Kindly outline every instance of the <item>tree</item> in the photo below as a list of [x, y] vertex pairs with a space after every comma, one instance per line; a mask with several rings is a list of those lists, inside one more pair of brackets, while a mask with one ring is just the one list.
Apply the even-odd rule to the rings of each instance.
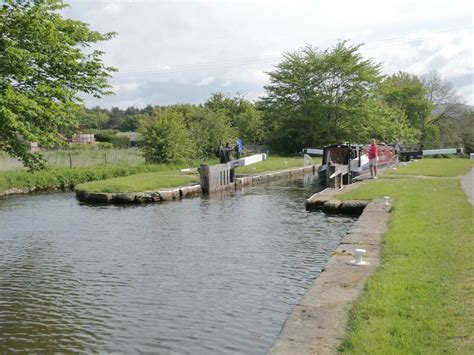
[[207, 108], [201, 108], [203, 107], [195, 109], [194, 113], [190, 114], [186, 118], [187, 124], [190, 132], [193, 132], [192, 136], [197, 148], [198, 157], [205, 158], [215, 155], [220, 145], [222, 145], [228, 141], [230, 142], [235, 140], [237, 136], [237, 130], [231, 126], [229, 119], [222, 110], [213, 111]]
[[442, 79], [438, 72], [433, 71], [420, 78], [426, 92], [426, 98], [432, 105], [434, 110], [430, 119], [430, 123], [436, 123], [442, 120], [459, 118], [464, 112], [462, 105], [460, 105], [460, 100], [455, 90], [450, 82]]
[[305, 147], [321, 146], [326, 144], [344, 141], [354, 141], [352, 133], [366, 126], [366, 104], [374, 96], [381, 79], [380, 66], [369, 60], [364, 60], [358, 52], [359, 46], [353, 46], [341, 41], [333, 48], [321, 51], [309, 45], [298, 51], [285, 54], [282, 62], [278, 64], [277, 69], [269, 74], [271, 83], [265, 87], [267, 94], [262, 100], [268, 141], [273, 148], [285, 153], [294, 153]]
[[42, 168], [45, 162], [39, 154], [30, 152], [26, 142], [37, 142], [46, 147], [58, 146], [64, 143], [63, 133], [78, 124], [76, 112], [82, 102], [78, 93], [83, 93], [98, 97], [111, 94], [108, 80], [115, 68], [105, 66], [101, 59], [103, 52], [89, 49], [90, 44], [110, 39], [114, 34], [110, 33], [103, 34], [90, 30], [87, 24], [62, 17], [58, 11], [66, 6], [59, 0], [15, 1], [5, 0], [0, 8], [0, 149], [18, 158], [30, 169]]
[[106, 110], [101, 109], [97, 106], [89, 110], [88, 108], [82, 107], [78, 109], [76, 115], [80, 128], [105, 129], [106, 125], [109, 120], [109, 116]]
[[423, 141], [425, 126], [431, 113], [433, 106], [427, 98], [427, 92], [419, 78], [412, 74], [400, 72], [385, 79], [381, 87], [382, 95], [385, 102], [391, 107], [398, 108], [404, 111], [408, 121], [411, 126], [419, 131], [420, 140]]
[[227, 96], [222, 93], [215, 93], [205, 102], [204, 106], [215, 112], [222, 111], [229, 119], [231, 125], [238, 129], [238, 135], [245, 143], [261, 143], [264, 137], [262, 112], [257, 109], [255, 104], [245, 99], [243, 96], [239, 95], [232, 97]]
[[162, 163], [183, 162], [194, 158], [195, 152], [195, 148], [189, 132], [184, 122], [184, 117], [182, 113], [177, 110], [170, 108], [155, 109], [155, 115], [141, 122], [139, 130], [143, 135], [142, 146], [146, 161], [152, 163]]

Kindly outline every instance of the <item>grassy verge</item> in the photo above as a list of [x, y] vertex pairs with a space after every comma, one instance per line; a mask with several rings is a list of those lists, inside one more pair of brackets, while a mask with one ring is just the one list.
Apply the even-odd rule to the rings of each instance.
[[147, 173], [98, 181], [77, 185], [75, 191], [94, 192], [119, 193], [140, 192], [160, 189], [165, 188], [184, 186], [193, 183], [198, 183], [199, 179], [199, 174], [172, 174], [168, 172], [157, 172], [155, 173]]
[[[350, 353], [474, 353], [472, 340], [474, 311], [472, 301], [474, 289], [472, 280], [474, 265], [473, 228], [472, 217], [473, 209], [460, 187], [459, 180], [449, 178], [429, 179], [407, 179], [402, 177], [395, 179], [375, 181], [356, 190], [338, 195], [339, 199], [370, 199], [387, 195], [395, 199], [389, 229], [384, 238], [382, 264], [369, 280], [364, 293], [353, 309], [351, 317], [350, 330], [340, 351]], [[459, 166], [452, 166], [452, 160], [426, 160], [401, 169], [396, 173], [437, 174], [443, 176], [462, 175], [472, 164], [464, 159]]]
[[[289, 169], [290, 168], [301, 167], [304, 165], [304, 161], [302, 157], [285, 157], [271, 156], [265, 161], [236, 169], [236, 174], [241, 175], [255, 174], [269, 171]], [[319, 163], [320, 159], [315, 159], [315, 163]]]
[[472, 161], [465, 159], [423, 159], [418, 161], [409, 163], [405, 166], [401, 166], [397, 171], [391, 170], [386, 171], [390, 175], [419, 175], [441, 177], [452, 177], [466, 174], [473, 165]]
[[[123, 165], [105, 166], [99, 166], [92, 168], [55, 168], [32, 173], [25, 171], [16, 171], [0, 172], [0, 192], [14, 188], [36, 190], [46, 190], [57, 187], [73, 187], [79, 184], [87, 182], [101, 180], [149, 172], [163, 172], [176, 171], [180, 168], [186, 167], [190, 165], [147, 165], [144, 164], [136, 166]], [[199, 166], [196, 163], [191, 166]]]

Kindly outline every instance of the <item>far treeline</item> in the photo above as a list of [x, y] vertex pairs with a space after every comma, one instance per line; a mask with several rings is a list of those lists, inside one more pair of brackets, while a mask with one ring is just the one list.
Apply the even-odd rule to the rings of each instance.
[[[453, 87], [435, 72], [421, 77], [402, 72], [389, 76], [383, 76], [381, 64], [362, 57], [359, 51], [361, 45], [353, 45], [346, 41], [339, 42], [334, 47], [323, 50], [308, 45], [302, 49], [284, 54], [275, 70], [268, 73], [270, 80], [261, 99], [253, 103], [242, 96], [231, 97], [221, 93], [215, 93], [204, 103], [199, 105], [183, 104], [167, 106], [148, 106], [143, 109], [131, 107], [125, 110], [118, 109], [84, 108], [81, 94], [87, 94], [98, 98], [112, 94], [109, 80], [116, 69], [105, 65], [102, 60], [103, 51], [85, 49], [117, 35], [113, 32], [101, 34], [90, 29], [86, 23], [63, 18], [60, 10], [67, 6], [62, 0], [21, 1], [5, 0], [0, 8], [0, 150], [18, 158], [32, 170], [44, 167], [45, 162], [41, 155], [30, 151], [28, 142], [36, 142], [45, 148], [55, 148], [65, 144], [65, 137], [89, 129], [94, 129], [98, 136], [111, 135], [114, 131], [96, 132], [102, 129], [141, 132], [144, 137], [141, 146], [148, 162], [175, 162], [212, 156], [221, 144], [241, 138], [246, 146], [259, 145], [275, 153], [295, 154], [305, 147], [318, 147], [337, 142], [366, 143], [372, 137], [384, 142], [392, 143], [397, 139], [404, 143], [422, 143], [427, 148], [463, 146], [467, 152], [473, 151], [474, 123], [472, 108], [461, 104]], [[113, 144], [123, 144], [124, 138], [108, 139]]]
[[148, 106], [141, 109], [129, 106], [125, 111], [115, 107], [110, 110], [95, 107], [91, 109], [83, 108], [78, 116], [80, 127], [91, 133], [106, 129], [113, 129], [121, 131], [139, 131], [144, 137], [142, 144], [148, 161], [167, 162], [214, 155], [218, 147], [227, 141], [234, 142], [236, 137], [240, 137], [248, 145], [264, 145], [274, 152], [284, 154], [295, 154], [305, 147], [321, 147], [327, 144], [342, 142], [367, 143], [372, 136], [382, 142], [393, 143], [398, 139], [403, 143], [422, 143], [425, 148], [464, 147], [467, 153], [472, 152], [474, 147], [474, 116], [472, 108], [461, 103], [452, 85], [435, 72], [420, 77], [403, 71], [390, 76], [381, 75], [381, 65], [365, 59], [358, 52], [359, 48], [342, 41], [333, 48], [322, 50], [309, 46], [295, 52], [285, 54], [275, 71], [268, 73], [271, 82], [265, 87], [266, 95], [256, 102], [246, 100], [244, 95], [231, 96], [216, 92], [204, 103], [199, 105], [183, 104], [164, 106]]

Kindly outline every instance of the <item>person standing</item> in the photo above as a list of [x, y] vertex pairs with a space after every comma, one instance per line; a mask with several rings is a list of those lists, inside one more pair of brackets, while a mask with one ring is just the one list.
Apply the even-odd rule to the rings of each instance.
[[221, 144], [220, 146], [219, 149], [219, 156], [220, 164], [226, 163], [226, 158], [224, 148]]
[[236, 154], [236, 158], [237, 160], [241, 158], [243, 150], [243, 143], [241, 139], [237, 137], [235, 149]]
[[378, 147], [374, 138], [371, 138], [371, 143], [368, 150], [369, 166], [370, 170], [371, 178], [376, 179], [377, 179], [377, 172], [378, 152]]
[[226, 163], [231, 161], [234, 160], [234, 153], [233, 155], [234, 149], [229, 142], [227, 142], [224, 149], [225, 159], [225, 161]]

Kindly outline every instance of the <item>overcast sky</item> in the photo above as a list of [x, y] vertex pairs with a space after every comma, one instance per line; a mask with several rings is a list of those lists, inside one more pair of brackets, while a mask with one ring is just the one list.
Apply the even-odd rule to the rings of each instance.
[[354, 44], [365, 43], [360, 52], [366, 57], [381, 63], [385, 74], [391, 74], [401, 70], [419, 75], [435, 70], [454, 85], [465, 103], [474, 105], [473, 80], [473, 3], [469, 0], [397, 0], [391, 1], [291, 0], [287, 1], [263, 0], [248, 1], [220, 0], [65, 0], [71, 7], [65, 11], [65, 16], [89, 23], [92, 29], [102, 32], [117, 31], [117, 37], [96, 47], [106, 52], [104, 62], [119, 69], [111, 81], [116, 95], [99, 100], [87, 98], [87, 106], [120, 107], [204, 102], [213, 92], [222, 92], [232, 95], [240, 93], [252, 101], [265, 94], [263, 87], [268, 81], [267, 75], [281, 59], [284, 52], [297, 50], [308, 44], [324, 49], [334, 46], [339, 40], [349, 40]]

